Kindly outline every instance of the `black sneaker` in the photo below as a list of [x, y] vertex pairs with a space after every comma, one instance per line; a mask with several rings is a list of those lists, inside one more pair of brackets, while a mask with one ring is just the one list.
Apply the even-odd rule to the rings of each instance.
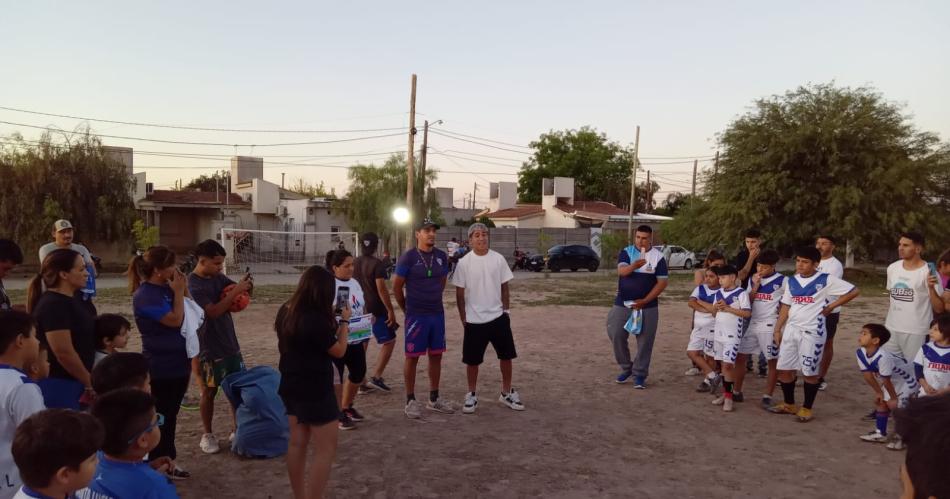
[[383, 378], [372, 377], [367, 384], [385, 392], [391, 392], [391, 388], [385, 384]]
[[758, 372], [758, 377], [761, 378], [766, 378], [768, 374], [767, 369], [759, 369]]
[[875, 410], [871, 410], [871, 411], [863, 416], [862, 416], [861, 420], [870, 422], [872, 421], [876, 421], [877, 411]]
[[166, 477], [171, 480], [182, 480], [190, 478], [191, 474], [187, 471], [181, 468], [176, 465], [171, 469], [166, 472]]
[[363, 415], [357, 411], [353, 406], [349, 408], [345, 409], [344, 408], [343, 413], [350, 418], [353, 422], [360, 422], [365, 419]]
[[710, 392], [712, 388], [708, 381], [706, 380], [705, 380], [700, 383], [696, 389], [696, 391], [702, 393], [706, 393]]
[[351, 430], [356, 429], [356, 425], [350, 417], [344, 411], [340, 417], [338, 423], [338, 428], [341, 430]]
[[732, 397], [734, 402], [738, 403], [740, 402], [744, 402], [744, 397], [742, 393], [740, 392], [734, 392]]

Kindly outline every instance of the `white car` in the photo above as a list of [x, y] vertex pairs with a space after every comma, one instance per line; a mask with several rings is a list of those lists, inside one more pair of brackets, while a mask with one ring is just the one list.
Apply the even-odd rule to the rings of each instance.
[[655, 247], [661, 251], [665, 259], [666, 259], [668, 268], [675, 268], [692, 269], [697, 261], [694, 253], [680, 246], [670, 245], [662, 245]]

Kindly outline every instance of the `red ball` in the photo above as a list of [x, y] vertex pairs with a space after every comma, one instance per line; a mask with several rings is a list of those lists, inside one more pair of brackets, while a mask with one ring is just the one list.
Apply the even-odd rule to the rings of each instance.
[[[244, 310], [250, 303], [250, 296], [247, 292], [243, 292], [236, 297], [232, 302], [229, 311], [232, 312], [239, 312]], [[237, 284], [231, 284], [224, 288], [221, 296], [222, 300]]]

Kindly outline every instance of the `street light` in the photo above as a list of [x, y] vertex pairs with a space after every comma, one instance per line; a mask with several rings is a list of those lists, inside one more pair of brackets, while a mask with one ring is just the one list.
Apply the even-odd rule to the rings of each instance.
[[396, 223], [401, 225], [407, 223], [410, 218], [410, 214], [407, 208], [403, 207], [397, 207], [393, 212], [393, 217]]

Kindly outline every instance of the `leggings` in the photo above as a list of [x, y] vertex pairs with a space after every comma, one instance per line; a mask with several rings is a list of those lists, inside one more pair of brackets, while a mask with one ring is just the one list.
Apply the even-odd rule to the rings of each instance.
[[366, 355], [366, 341], [355, 344], [349, 344], [343, 357], [338, 359], [334, 358], [333, 362], [340, 374], [340, 378], [343, 378], [344, 366], [349, 370], [348, 378], [351, 383], [357, 384], [362, 383], [365, 378], [367, 370]]
[[156, 412], [162, 414], [165, 420], [161, 430], [161, 438], [157, 447], [149, 453], [149, 459], [167, 456], [174, 460], [178, 457], [175, 445], [177, 418], [182, 400], [187, 390], [190, 377], [186, 376], [182, 378], [160, 379], [151, 379], [151, 392], [156, 401]]

